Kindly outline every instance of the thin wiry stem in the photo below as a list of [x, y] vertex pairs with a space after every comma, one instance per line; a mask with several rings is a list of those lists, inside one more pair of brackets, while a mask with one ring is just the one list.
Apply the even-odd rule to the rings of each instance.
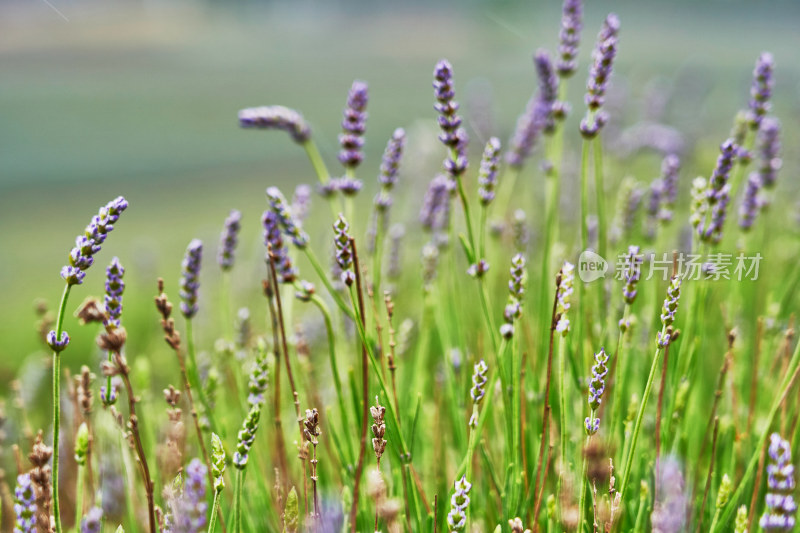
[[716, 453], [719, 425], [719, 419], [717, 416], [714, 421], [714, 426], [712, 442], [711, 454], [706, 482], [701, 506], [698, 514], [697, 521], [696, 533], [700, 532], [702, 528], [703, 517], [713, 474], [714, 468], [714, 464]]
[[[52, 477], [53, 489], [52, 493], [53, 509], [56, 533], [62, 533], [60, 514], [60, 502], [58, 486], [59, 486], [59, 463], [60, 411], [60, 354], [54, 350], [52, 359], [53, 369], [52, 389], [53, 399], [53, 438]], [[61, 300], [57, 317], [56, 328], [56, 340], [60, 341], [63, 329], [63, 322], [71, 285], [66, 284], [62, 294]]]

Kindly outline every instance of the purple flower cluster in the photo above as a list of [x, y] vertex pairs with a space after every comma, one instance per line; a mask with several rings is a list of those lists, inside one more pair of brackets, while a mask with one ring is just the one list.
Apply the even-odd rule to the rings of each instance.
[[58, 339], [55, 331], [52, 330], [47, 334], [46, 341], [48, 345], [54, 352], [59, 353], [65, 349], [68, 345], [70, 341], [70, 338], [66, 331], [62, 331], [60, 339]]
[[269, 262], [269, 252], [274, 256], [276, 272], [280, 282], [285, 283], [292, 283], [296, 278], [297, 272], [292, 263], [287, 249], [284, 245], [278, 216], [272, 211], [267, 211], [263, 212], [262, 219], [264, 243], [268, 250], [266, 254], [266, 261]]
[[14, 496], [14, 508], [16, 520], [15, 522], [14, 533], [34, 533], [37, 531], [36, 522], [36, 515], [37, 511], [36, 500], [36, 493], [31, 481], [31, 474], [22, 474], [17, 477], [17, 483]]
[[233, 463], [236, 468], [240, 470], [244, 470], [249, 458], [249, 452], [254, 441], [260, 417], [260, 408], [256, 405], [251, 407], [243, 423], [242, 428], [238, 433], [237, 449], [233, 456]]
[[301, 184], [296, 186], [292, 199], [291, 208], [291, 213], [298, 222], [302, 223], [307, 216], [310, 208], [312, 188], [309, 185]]
[[782, 165], [782, 161], [779, 155], [781, 145], [780, 142], [780, 130], [781, 126], [778, 119], [771, 117], [767, 117], [762, 120], [759, 132], [759, 145], [760, 165], [758, 170], [762, 183], [764, 187], [770, 189], [774, 187], [778, 172]]
[[466, 479], [465, 475], [454, 483], [454, 492], [451, 498], [451, 508], [447, 516], [447, 523], [451, 532], [455, 532], [464, 531], [466, 527], [466, 513], [470, 500], [469, 495], [472, 485]]
[[759, 197], [759, 192], [762, 187], [762, 182], [758, 173], [751, 173], [747, 181], [739, 211], [739, 226], [744, 231], [749, 231], [752, 226], [759, 211], [761, 204]]
[[348, 169], [355, 169], [363, 159], [362, 149], [364, 142], [363, 136], [366, 130], [368, 94], [368, 87], [365, 82], [357, 80], [352, 83], [348, 94], [346, 106], [343, 112], [343, 118], [342, 125], [343, 133], [339, 135], [341, 150], [338, 157], [340, 162]]
[[208, 505], [206, 501], [207, 481], [208, 469], [200, 459], [194, 458], [184, 470], [185, 477], [182, 494], [174, 503], [173, 510], [173, 533], [200, 533], [205, 531], [207, 527], [207, 517]]
[[591, 411], [591, 415], [585, 419], [585, 430], [588, 436], [594, 435], [599, 429], [600, 419], [594, 416], [595, 412], [599, 409], [605, 389], [605, 378], [609, 370], [607, 364], [608, 360], [608, 356], [602, 347], [599, 352], [595, 354], [595, 363], [592, 367], [592, 378], [589, 384], [588, 393], [588, 401]]
[[497, 178], [499, 162], [499, 154], [501, 147], [500, 142], [496, 137], [492, 137], [486, 144], [481, 162], [478, 179], [479, 189], [478, 191], [481, 204], [487, 206], [491, 203], [495, 196], [495, 189], [497, 185]]
[[678, 185], [680, 169], [680, 160], [678, 156], [674, 154], [670, 154], [662, 159], [660, 180], [663, 188], [663, 206], [660, 217], [662, 221], [669, 222], [672, 218], [672, 209], [677, 199], [678, 193]]
[[340, 214], [337, 220], [333, 225], [334, 233], [335, 259], [338, 266], [341, 270], [340, 278], [343, 283], [349, 287], [355, 280], [355, 275], [352, 270], [353, 256], [353, 252], [350, 241], [351, 237], [348, 233], [349, 225], [345, 218]]
[[220, 243], [218, 253], [218, 262], [222, 270], [226, 271], [232, 268], [234, 261], [234, 253], [238, 240], [238, 234], [240, 230], [241, 213], [237, 210], [232, 210], [229, 215], [225, 220], [224, 227], [220, 237]]
[[272, 211], [277, 217], [280, 226], [283, 232], [291, 238], [294, 245], [303, 250], [308, 245], [309, 237], [301, 228], [299, 223], [292, 213], [285, 198], [281, 192], [277, 187], [269, 187], [266, 191], [268, 202]]
[[558, 274], [559, 283], [557, 287], [557, 293], [556, 314], [557, 322], [555, 327], [556, 331], [562, 334], [562, 336], [566, 336], [570, 329], [570, 322], [567, 315], [571, 305], [570, 300], [573, 292], [574, 276], [574, 265], [566, 260]]
[[102, 529], [103, 511], [101, 507], [92, 507], [81, 521], [80, 526], [80, 533], [100, 533]]
[[764, 51], [757, 60], [753, 74], [753, 80], [750, 93], [751, 97], [749, 104], [749, 122], [752, 129], [757, 130], [760, 126], [763, 119], [771, 107], [770, 100], [774, 84], [773, 74], [774, 64], [774, 60], [772, 54]]
[[792, 463], [790, 442], [781, 438], [777, 432], [770, 435], [769, 455], [771, 463], [767, 465], [767, 480], [768, 490], [765, 498], [766, 502], [766, 509], [760, 520], [759, 524], [764, 531], [773, 532], [788, 532], [793, 530], [796, 522], [795, 517], [797, 505], [792, 494], [795, 489], [794, 467]]
[[594, 113], [593, 120], [589, 117], [583, 119], [580, 126], [582, 134], [588, 138], [595, 136], [607, 121], [607, 115], [600, 109], [603, 105], [614, 61], [617, 51], [620, 22], [616, 14], [611, 13], [606, 18], [598, 35], [596, 46], [592, 54], [592, 61], [585, 100], [590, 113]]
[[622, 275], [622, 278], [625, 284], [623, 288], [623, 298], [626, 304], [632, 305], [637, 295], [637, 285], [640, 279], [641, 273], [641, 266], [643, 259], [640, 253], [640, 248], [634, 244], [628, 247], [628, 253], [626, 257], [625, 268]]
[[122, 309], [122, 301], [125, 285], [123, 280], [124, 270], [118, 258], [114, 257], [111, 262], [106, 271], [106, 278], [104, 304], [106, 313], [108, 318], [108, 323], [118, 327], [120, 324]]
[[730, 200], [730, 187], [728, 181], [737, 151], [736, 146], [732, 139], [727, 139], [720, 147], [721, 152], [714, 170], [710, 178], [705, 200], [711, 210], [710, 219], [707, 225], [705, 220], [700, 221], [698, 228], [698, 233], [702, 241], [717, 243], [722, 239], [722, 229], [726, 216], [727, 206]]
[[540, 135], [546, 126], [549, 114], [551, 110], [538, 94], [534, 94], [529, 100], [525, 110], [517, 120], [514, 132], [509, 142], [509, 149], [506, 155], [506, 163], [513, 168], [520, 169], [533, 150]]
[[438, 231], [447, 227], [449, 223], [449, 215], [451, 195], [454, 189], [453, 184], [446, 176], [439, 174], [431, 182], [424, 197], [419, 217], [421, 224], [425, 229]]
[[202, 257], [202, 250], [203, 246], [201, 241], [197, 239], [193, 239], [188, 245], [185, 256], [182, 262], [182, 276], [180, 282], [181, 311], [185, 318], [190, 319], [195, 316], [199, 308], [197, 304], [199, 287], [199, 275]]
[[391, 192], [396, 184], [400, 162], [402, 157], [406, 139], [405, 132], [402, 128], [397, 128], [393, 133], [386, 146], [382, 159], [378, 180], [381, 188], [374, 200], [374, 205], [378, 211], [387, 211], [392, 203]]
[[582, 27], [582, 0], [564, 0], [562, 10], [561, 28], [559, 35], [559, 46], [558, 50], [560, 56], [557, 68], [559, 75], [565, 78], [571, 76], [575, 72], [577, 65], [576, 59], [580, 42], [580, 34]]
[[556, 111], [563, 112], [563, 105], [558, 102], [558, 89], [559, 79], [555, 72], [551, 58], [547, 50], [539, 49], [534, 56], [534, 65], [539, 81], [539, 94], [538, 96], [547, 112], [544, 130], [547, 133], [551, 133], [555, 130]]
[[474, 369], [472, 377], [472, 383], [473, 385], [470, 390], [470, 396], [474, 406], [472, 414], [469, 421], [469, 427], [473, 428], [477, 426], [478, 418], [478, 407], [485, 395], [486, 390], [487, 376], [488, 367], [482, 358], [479, 362], [474, 365]]
[[504, 309], [504, 319], [505, 323], [500, 327], [500, 332], [504, 338], [511, 338], [514, 333], [514, 321], [521, 316], [522, 306], [522, 301], [525, 292], [526, 266], [526, 260], [524, 254], [518, 253], [512, 257], [510, 271], [510, 279], [508, 284], [509, 292], [508, 302]]
[[256, 406], [260, 407], [264, 402], [264, 393], [266, 392], [268, 384], [268, 374], [266, 353], [258, 352], [255, 363], [251, 371], [249, 379], [249, 392], [247, 402], [251, 407]]
[[289, 133], [295, 142], [302, 144], [308, 141], [311, 135], [311, 130], [300, 113], [292, 109], [282, 106], [274, 105], [276, 106], [265, 106], [243, 109], [238, 114], [240, 126], [244, 128], [265, 129], [277, 129]]
[[81, 284], [85, 276], [85, 272], [93, 263], [95, 254], [100, 251], [101, 247], [107, 236], [112, 230], [121, 213], [128, 207], [128, 202], [121, 196], [105, 204], [91, 220], [84, 233], [76, 238], [76, 245], [69, 253], [69, 264], [61, 268], [61, 276], [68, 285]]
[[[671, 277], [667, 292], [662, 308], [661, 316], [662, 326], [667, 327], [673, 324], [675, 319], [675, 315], [677, 310], [680, 297], [681, 278], [676, 275]], [[658, 345], [663, 348], [669, 344], [671, 334], [667, 333], [662, 336], [659, 331], [657, 341]]]
[[435, 97], [437, 101], [434, 107], [440, 114], [438, 122], [442, 132], [439, 137], [443, 144], [453, 149], [457, 148], [459, 144], [459, 137], [458, 132], [460, 128], [462, 119], [457, 113], [460, 105], [454, 100], [455, 94], [453, 83], [453, 70], [451, 64], [445, 59], [438, 62], [434, 70], [434, 80], [433, 84]]

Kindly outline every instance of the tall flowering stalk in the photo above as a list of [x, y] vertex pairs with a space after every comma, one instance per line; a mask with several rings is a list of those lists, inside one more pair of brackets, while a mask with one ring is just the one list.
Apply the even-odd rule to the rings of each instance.
[[[106, 271], [105, 302], [105, 311], [107, 318], [107, 322], [116, 326], [120, 326], [121, 322], [122, 306], [123, 294], [125, 286], [123, 279], [124, 273], [124, 268], [115, 256]], [[110, 375], [106, 381], [106, 385], [101, 387], [101, 400], [105, 406], [113, 405], [116, 401], [116, 392], [113, 387]], [[107, 360], [112, 363], [112, 354], [109, 350]]]
[[451, 507], [447, 517], [447, 524], [451, 533], [465, 531], [467, 523], [467, 514], [470, 501], [469, 495], [472, 485], [467, 480], [466, 476], [463, 476], [454, 482], [454, 491], [451, 500]]
[[380, 188], [373, 201], [374, 206], [373, 225], [370, 231], [374, 233], [373, 262], [374, 291], [378, 294], [382, 275], [383, 244], [385, 235], [389, 226], [389, 212], [393, 201], [392, 192], [397, 182], [400, 164], [406, 140], [405, 131], [401, 128], [397, 128], [387, 143], [383, 156], [378, 177]]
[[[61, 276], [66, 282], [61, 299], [55, 329], [49, 332], [46, 338], [47, 343], [53, 352], [53, 378], [52, 382], [53, 420], [53, 439], [54, 447], [52, 473], [53, 485], [57, 487], [59, 478], [60, 396], [60, 354], [69, 344], [69, 336], [63, 329], [63, 322], [71, 287], [82, 284], [86, 271], [94, 263], [94, 255], [99, 252], [108, 235], [113, 229], [120, 215], [128, 206], [128, 202], [121, 196], [106, 204], [91, 220], [84, 233], [76, 238], [76, 246], [69, 252], [68, 263], [61, 270]], [[62, 533], [58, 490], [53, 490], [53, 510], [56, 533]]]
[[758, 130], [761, 125], [764, 118], [769, 111], [771, 107], [770, 101], [774, 85], [773, 73], [774, 65], [774, 60], [772, 54], [768, 52], [764, 52], [758, 58], [753, 73], [753, 79], [750, 92], [749, 111], [749, 125], [752, 130]]
[[[592, 367], [592, 378], [589, 383], [588, 394], [588, 402], [590, 409], [590, 415], [584, 419], [584, 429], [587, 435], [586, 442], [586, 449], [588, 449], [591, 437], [596, 434], [600, 426], [600, 418], [596, 414], [601, 404], [603, 395], [605, 391], [605, 379], [609, 369], [607, 365], [608, 361], [608, 356], [603, 347], [594, 355], [595, 363]], [[585, 504], [585, 497], [587, 486], [587, 477], [588, 455], [584, 449], [584, 455], [581, 477], [580, 501], [578, 510], [579, 514], [579, 529], [583, 528]]]
[[495, 197], [495, 191], [497, 187], [497, 180], [499, 164], [499, 158], [501, 146], [499, 139], [495, 137], [491, 137], [485, 146], [480, 166], [478, 178], [478, 192], [481, 208], [480, 212], [479, 231], [480, 230], [478, 256], [482, 258], [485, 256], [485, 250], [486, 220], [488, 209]]
[[216, 520], [219, 507], [221, 494], [225, 486], [224, 473], [226, 466], [226, 454], [220, 437], [216, 434], [212, 432], [211, 439], [211, 470], [213, 482], [214, 496], [208, 529], [208, 533], [213, 533], [215, 528]]
[[623, 480], [619, 490], [619, 494], [623, 495], [628, 484], [644, 413], [650, 394], [661, 354], [670, 342], [670, 334], [667, 329], [674, 323], [680, 297], [681, 278], [676, 275], [671, 278], [667, 290], [667, 294], [662, 307], [661, 318], [662, 326], [661, 330], [657, 335], [655, 352], [646, 384], [636, 417], [631, 442], [623, 471]]
[[350, 176], [363, 159], [363, 136], [366, 130], [368, 94], [368, 86], [364, 81], [355, 80], [352, 85], [348, 94], [346, 107], [343, 112], [342, 128], [343, 132], [339, 137], [340, 147], [339, 160]]
[[249, 454], [254, 441], [256, 432], [258, 428], [260, 416], [260, 407], [256, 404], [249, 411], [238, 434], [238, 439], [236, 451], [233, 456], [233, 464], [237, 470], [234, 500], [234, 523], [233, 532], [240, 533], [242, 529], [242, 494], [246, 468], [249, 458]]
[[575, 72], [577, 65], [577, 58], [580, 41], [580, 34], [582, 27], [582, 10], [583, 12], [582, 0], [564, 0], [562, 8], [562, 12], [561, 27], [559, 35], [559, 60], [557, 66], [558, 74], [563, 78], [568, 78]]
[[707, 243], [718, 244], [722, 238], [722, 232], [732, 188], [728, 182], [736, 153], [736, 145], [732, 139], [727, 139], [720, 147], [720, 153], [714, 170], [708, 182], [702, 205], [698, 208], [705, 215], [697, 221], [697, 232], [700, 240]]
[[767, 466], [767, 483], [768, 491], [765, 498], [766, 507], [759, 524], [764, 531], [771, 532], [788, 532], [793, 530], [796, 522], [795, 515], [797, 511], [797, 504], [794, 499], [795, 485], [794, 466], [792, 462], [790, 441], [785, 440], [777, 433], [772, 433], [770, 437], [770, 442], [768, 450], [770, 462]]
[[218, 262], [222, 271], [228, 271], [233, 267], [235, 250], [238, 242], [238, 234], [241, 228], [241, 213], [237, 210], [232, 210], [229, 215], [225, 220], [223, 230], [220, 237], [220, 243], [218, 249]]

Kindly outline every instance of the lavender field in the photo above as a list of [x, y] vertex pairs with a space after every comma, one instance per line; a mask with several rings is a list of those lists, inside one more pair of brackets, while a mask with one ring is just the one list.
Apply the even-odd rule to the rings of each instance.
[[796, 184], [800, 67], [796, 54], [800, 9], [794, 4], [565, 2], [374, 5], [266, 2], [105, 4], [57, 2], [1, 5], [0, 156], [0, 280], [5, 283], [0, 330], [0, 530], [19, 532], [528, 532], [719, 532], [796, 531], [796, 463], [800, 454], [800, 345], [795, 330], [800, 300], [800, 193]]

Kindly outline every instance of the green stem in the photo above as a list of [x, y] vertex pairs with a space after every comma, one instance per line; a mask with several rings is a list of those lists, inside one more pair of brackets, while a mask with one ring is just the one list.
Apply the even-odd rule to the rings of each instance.
[[186, 339], [187, 351], [189, 362], [189, 374], [190, 380], [194, 380], [194, 386], [212, 431], [219, 434], [213, 411], [210, 407], [200, 376], [196, 358], [196, 353], [193, 335], [192, 318], [186, 318]]
[[323, 159], [314, 140], [310, 138], [301, 144], [305, 150], [309, 160], [313, 167], [320, 183], [326, 185], [330, 178], [330, 174], [327, 169]]
[[214, 496], [208, 528], [207, 533], [214, 533], [218, 511], [220, 504], [220, 497], [221, 491], [215, 491]]
[[355, 321], [356, 315], [352, 308], [349, 307], [336, 289], [332, 285], [319, 261], [314, 253], [308, 246], [302, 249], [315, 271], [338, 307], [351, 319]]
[[601, 138], [599, 135], [593, 140], [594, 169], [595, 185], [596, 205], [598, 220], [598, 252], [600, 256], [605, 258], [607, 245], [605, 202], [604, 170], [603, 167], [603, 152]]
[[80, 523], [83, 516], [84, 486], [84, 467], [78, 464], [77, 471], [76, 499], [75, 510], [75, 523], [74, 525], [76, 533], [80, 532]]
[[232, 341], [234, 333], [233, 330], [233, 322], [231, 319], [231, 278], [230, 271], [223, 271], [222, 275], [221, 294], [221, 309], [223, 325], [227, 341]]
[[[583, 460], [581, 472], [581, 486], [579, 498], [579, 510], [578, 508], [579, 516], [578, 527], [577, 531], [583, 533], [583, 527], [586, 502], [585, 495], [587, 487], [588, 458], [586, 453], [583, 453]], [[591, 436], [587, 436], [586, 441], [586, 448], [588, 449], [591, 440]], [[594, 411], [592, 411], [591, 417], [594, 421]]]
[[[643, 395], [641, 399], [635, 422], [634, 429], [630, 446], [623, 472], [623, 480], [619, 490], [622, 499], [624, 497], [624, 492], [628, 484], [632, 464], [634, 459], [636, 447], [643, 417], [654, 380], [658, 365], [659, 356], [663, 351], [663, 347], [657, 344], [648, 378]], [[664, 338], [666, 334], [667, 328], [666, 324], [662, 326], [660, 338]]]
[[242, 469], [237, 469], [235, 485], [234, 506], [234, 516], [233, 533], [241, 533], [242, 517], [242, 506], [241, 502], [245, 471]]
[[386, 217], [388, 217], [388, 212], [375, 210], [375, 239], [373, 257], [373, 270], [372, 274], [373, 284], [373, 294], [380, 296], [380, 287], [382, 275], [382, 267], [384, 234], [387, 228], [385, 226]]
[[[566, 384], [565, 375], [566, 371], [565, 354], [565, 345], [566, 347], [565, 337], [559, 340], [558, 354], [559, 374], [559, 395], [560, 439], [560, 456], [563, 471], [567, 472], [566, 449], [567, 432], [566, 419]], [[558, 483], [558, 493], [560, 496], [562, 485], [563, 475], [560, 475]]]
[[[52, 381], [53, 407], [53, 454], [52, 477], [54, 490], [52, 491], [53, 509], [56, 533], [62, 533], [60, 513], [60, 501], [58, 488], [59, 484], [59, 461], [60, 409], [60, 354], [54, 350], [53, 355], [53, 377]], [[56, 342], [61, 340], [64, 318], [71, 285], [66, 284], [63, 291], [58, 313], [55, 332]]]

